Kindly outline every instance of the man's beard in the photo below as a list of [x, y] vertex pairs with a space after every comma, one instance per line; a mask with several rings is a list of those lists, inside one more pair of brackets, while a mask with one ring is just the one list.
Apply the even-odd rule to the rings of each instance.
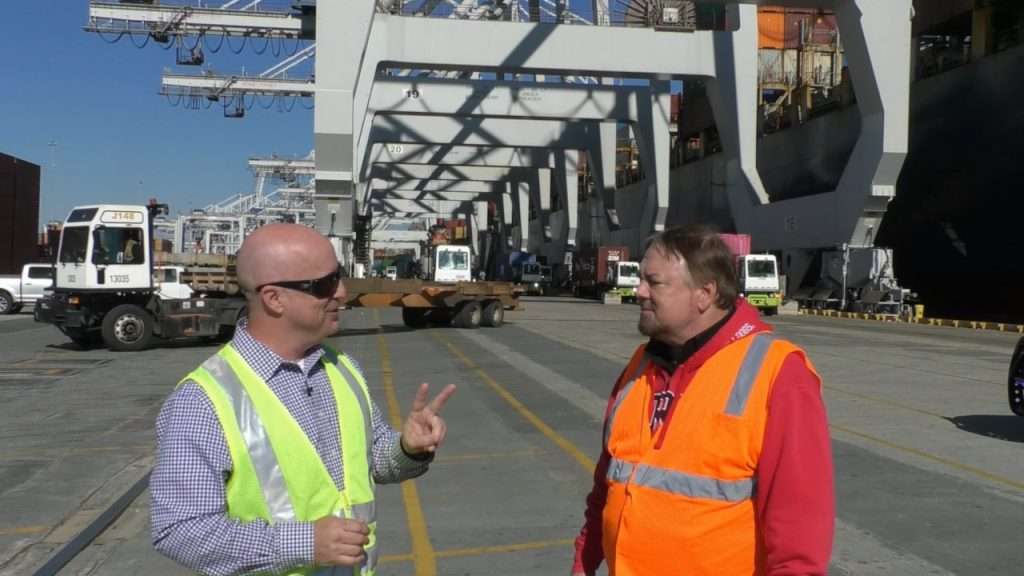
[[653, 337], [659, 334], [662, 330], [656, 319], [652, 315], [647, 317], [646, 318], [642, 313], [637, 324], [638, 331], [643, 335], [649, 337]]

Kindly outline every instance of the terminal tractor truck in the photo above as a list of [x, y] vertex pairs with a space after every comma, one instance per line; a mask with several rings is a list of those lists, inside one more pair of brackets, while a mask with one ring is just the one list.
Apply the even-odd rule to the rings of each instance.
[[[130, 351], [148, 348], [154, 340], [187, 337], [228, 338], [246, 311], [246, 301], [237, 282], [233, 255], [219, 254], [179, 254], [154, 251], [153, 220], [167, 211], [166, 204], [138, 205], [97, 205], [74, 207], [65, 221], [55, 263], [53, 289], [38, 301], [33, 313], [36, 321], [53, 324], [78, 345], [88, 347], [103, 344], [113, 350]], [[438, 246], [434, 252], [435, 280], [371, 278], [367, 279], [345, 278], [348, 307], [403, 307], [403, 321], [411, 327], [442, 321], [464, 328], [502, 325], [505, 310], [518, 307], [518, 292], [511, 283], [454, 281], [464, 262], [468, 273], [468, 248]], [[175, 291], [162, 284], [170, 270], [175, 272], [175, 280], [185, 291]]]

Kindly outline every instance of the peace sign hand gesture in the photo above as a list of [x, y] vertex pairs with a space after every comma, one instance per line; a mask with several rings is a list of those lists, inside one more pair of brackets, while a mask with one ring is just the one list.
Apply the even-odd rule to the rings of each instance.
[[439, 414], [441, 409], [449, 398], [454, 394], [456, 388], [455, 384], [450, 384], [428, 403], [427, 396], [429, 387], [428, 383], [422, 383], [417, 392], [410, 412], [403, 426], [401, 441], [404, 450], [411, 455], [434, 452], [444, 439], [446, 432], [446, 424]]

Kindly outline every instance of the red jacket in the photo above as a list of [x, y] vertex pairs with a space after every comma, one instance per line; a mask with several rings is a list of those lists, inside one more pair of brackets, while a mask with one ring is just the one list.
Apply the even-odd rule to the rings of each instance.
[[[834, 518], [834, 494], [830, 438], [824, 405], [816, 378], [809, 372], [800, 358], [789, 356], [778, 374], [768, 406], [769, 411], [758, 475], [756, 514], [762, 528], [767, 576], [813, 576], [826, 574], [831, 553]], [[663, 388], [671, 381], [676, 397], [683, 393], [699, 367], [716, 352], [735, 338], [753, 331], [770, 331], [771, 327], [760, 321], [757, 310], [741, 300], [734, 314], [708, 342], [676, 369], [677, 379], [662, 369], [657, 386]], [[584, 525], [577, 539], [573, 572], [590, 574], [595, 572], [604, 559], [602, 547], [602, 511], [605, 500], [608, 453], [603, 449], [595, 470], [593, 487], [587, 498]], [[608, 409], [612, 406], [620, 390], [614, 389], [609, 400]], [[671, 408], [661, 426], [671, 425]]]

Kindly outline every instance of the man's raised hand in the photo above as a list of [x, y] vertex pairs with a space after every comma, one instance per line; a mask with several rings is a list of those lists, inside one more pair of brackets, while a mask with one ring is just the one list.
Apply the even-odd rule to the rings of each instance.
[[433, 453], [444, 439], [446, 432], [446, 424], [439, 414], [441, 409], [447, 401], [454, 393], [457, 387], [451, 383], [431, 401], [427, 403], [429, 385], [423, 382], [418, 389], [410, 412], [404, 424], [401, 436], [402, 445], [406, 452], [412, 455], [424, 453]]

